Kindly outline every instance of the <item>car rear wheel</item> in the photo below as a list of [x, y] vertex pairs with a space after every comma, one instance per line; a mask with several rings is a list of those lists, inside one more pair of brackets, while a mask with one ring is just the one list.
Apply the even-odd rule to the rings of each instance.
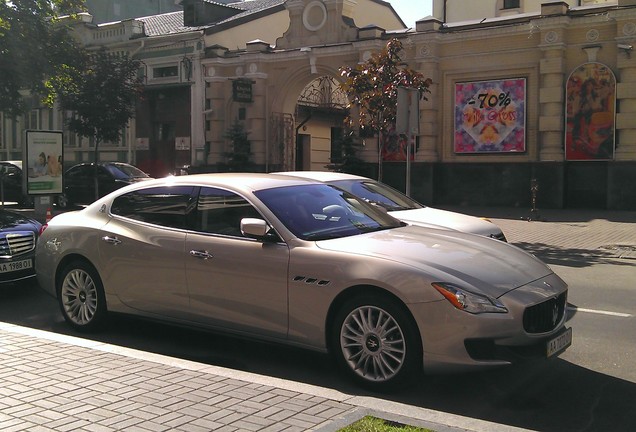
[[331, 346], [339, 364], [349, 376], [361, 385], [374, 390], [389, 390], [401, 385], [421, 367], [422, 349], [418, 330], [406, 308], [397, 301], [387, 296], [366, 295], [354, 298], [345, 303], [340, 309], [335, 318], [335, 324], [333, 328]]
[[104, 323], [107, 311], [106, 302], [102, 283], [95, 269], [85, 261], [74, 261], [65, 267], [58, 281], [58, 297], [62, 313], [66, 321], [74, 328], [80, 331], [94, 331], [101, 327]]

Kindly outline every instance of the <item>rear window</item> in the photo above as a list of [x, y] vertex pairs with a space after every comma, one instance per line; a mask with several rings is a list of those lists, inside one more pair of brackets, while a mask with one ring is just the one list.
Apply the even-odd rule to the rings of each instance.
[[154, 224], [166, 227], [183, 229], [187, 229], [187, 216], [194, 201], [194, 186], [161, 186], [133, 191], [115, 198], [111, 207], [112, 214], [143, 222]]

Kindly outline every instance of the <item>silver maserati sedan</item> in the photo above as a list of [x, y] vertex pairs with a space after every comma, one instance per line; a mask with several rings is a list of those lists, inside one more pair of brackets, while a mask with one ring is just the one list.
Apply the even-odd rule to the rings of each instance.
[[325, 171], [290, 171], [277, 173], [280, 174], [306, 178], [337, 186], [357, 196], [386, 210], [393, 216], [410, 224], [441, 229], [447, 229], [461, 231], [498, 239], [507, 242], [505, 235], [497, 225], [488, 220], [460, 213], [435, 208], [421, 204], [403, 193], [381, 182], [365, 177], [351, 174]]
[[507, 365], [519, 359], [556, 357], [572, 343], [572, 330], [566, 326], [567, 284], [540, 260], [507, 243], [472, 234], [407, 225], [365, 201], [341, 189], [323, 183], [281, 175], [232, 173], [192, 175], [151, 180], [122, 188], [78, 211], [59, 214], [45, 226], [37, 246], [36, 269], [40, 286], [57, 299], [64, 318], [75, 330], [92, 331], [103, 325], [109, 313], [124, 313], [333, 353], [341, 367], [360, 384], [376, 390], [388, 389], [422, 371], [448, 371]]

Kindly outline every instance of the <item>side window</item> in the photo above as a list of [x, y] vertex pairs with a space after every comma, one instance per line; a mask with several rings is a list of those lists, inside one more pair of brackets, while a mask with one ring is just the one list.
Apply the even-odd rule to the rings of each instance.
[[67, 178], [79, 179], [84, 177], [89, 178], [93, 178], [92, 174], [94, 169], [94, 167], [90, 165], [80, 165], [69, 170], [67, 174], [66, 173]]
[[263, 218], [256, 209], [246, 200], [232, 192], [213, 188], [201, 188], [196, 213], [196, 230], [208, 233], [218, 234], [232, 236], [242, 236], [240, 228], [240, 223], [243, 218]]
[[183, 229], [187, 228], [187, 215], [194, 196], [194, 186], [165, 186], [138, 190], [120, 196], [115, 199], [111, 208], [111, 214], [166, 227]]

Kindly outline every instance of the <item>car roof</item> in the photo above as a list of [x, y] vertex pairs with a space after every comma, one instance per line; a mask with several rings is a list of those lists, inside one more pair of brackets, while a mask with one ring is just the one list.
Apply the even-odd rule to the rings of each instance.
[[236, 189], [250, 191], [250, 192], [260, 190], [286, 186], [307, 184], [320, 182], [312, 180], [274, 174], [260, 173], [206, 173], [181, 176], [170, 176], [143, 182], [143, 186], [162, 185], [168, 184], [177, 185], [193, 185], [226, 187], [230, 189]]
[[16, 166], [21, 169], [22, 169], [22, 161], [20, 160], [10, 160], [6, 161], [0, 161], [0, 163], [7, 164], [11, 164]]
[[367, 180], [366, 177], [350, 174], [337, 172], [325, 171], [289, 171], [285, 172], [278, 172], [274, 174], [278, 174], [288, 176], [292, 176], [300, 178], [310, 179], [322, 182], [325, 182], [341, 180]]

